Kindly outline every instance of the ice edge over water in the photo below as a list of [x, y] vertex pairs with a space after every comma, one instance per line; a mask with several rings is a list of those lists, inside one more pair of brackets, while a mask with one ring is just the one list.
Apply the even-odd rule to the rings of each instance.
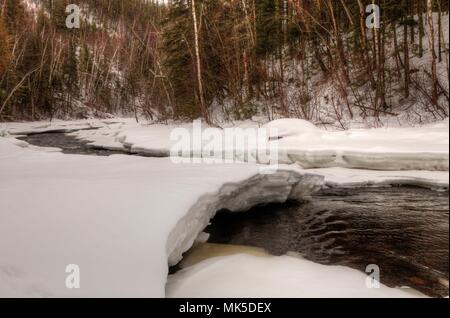
[[168, 265], [175, 265], [183, 259], [183, 254], [191, 248], [194, 242], [218, 211], [223, 210], [234, 212], [244, 212], [260, 204], [283, 203], [289, 200], [302, 200], [324, 187], [340, 187], [395, 186], [416, 186], [441, 191], [448, 191], [448, 182], [411, 176], [404, 176], [386, 175], [381, 180], [347, 181], [329, 179], [326, 172], [316, 169], [309, 173], [299, 170], [280, 170], [273, 174], [268, 175], [258, 174], [237, 183], [225, 183], [218, 192], [203, 195], [199, 199], [178, 222], [169, 235], [167, 243]]
[[258, 174], [250, 178], [238, 183], [228, 183], [223, 185], [217, 193], [204, 195], [199, 199], [195, 205], [191, 207], [184, 217], [180, 219], [168, 237], [167, 246], [168, 259], [169, 265], [176, 265], [182, 258], [183, 253], [189, 250], [198, 236], [207, 226], [216, 213], [221, 210], [228, 210], [232, 212], [239, 212], [246, 211], [257, 205], [271, 203], [282, 203], [291, 199], [300, 200], [304, 199], [322, 187], [324, 183], [324, 176], [309, 174], [303, 174], [295, 171], [281, 170], [273, 174], [264, 175]]

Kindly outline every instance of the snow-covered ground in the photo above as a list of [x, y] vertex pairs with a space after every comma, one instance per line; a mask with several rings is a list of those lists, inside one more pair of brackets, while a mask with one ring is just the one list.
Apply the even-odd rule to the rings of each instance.
[[[277, 139], [280, 163], [287, 164], [294, 163], [301, 168], [310, 169], [314, 172], [325, 176], [329, 185], [367, 185], [400, 183], [442, 188], [448, 186], [449, 142], [449, 119], [432, 124], [411, 128], [356, 129], [345, 131], [326, 131], [302, 120], [291, 119], [279, 120], [264, 125], [251, 121], [237, 122], [233, 127], [257, 129], [261, 126], [276, 129], [272, 139]], [[10, 123], [0, 125], [0, 135], [18, 135], [31, 132], [62, 131], [70, 132], [79, 139], [90, 141], [91, 146], [113, 150], [122, 150], [149, 156], [157, 156], [166, 157], [170, 155], [171, 149], [177, 141], [171, 139], [171, 134], [175, 128], [183, 128], [194, 136], [202, 133], [205, 129], [214, 130], [220, 135], [224, 135], [224, 129], [211, 128], [202, 123], [203, 131], [194, 131], [193, 124], [139, 124], [131, 119], [116, 119], [114, 120], [98, 120], [45, 123]], [[229, 152], [226, 143], [222, 151]], [[101, 127], [98, 129], [89, 129], [94, 127]]]
[[325, 185], [329, 187], [353, 187], [376, 186], [390, 186], [405, 185], [416, 186], [436, 190], [448, 190], [449, 184], [449, 173], [445, 171], [381, 171], [343, 168], [321, 168], [319, 169], [308, 169], [307, 172], [324, 176], [325, 180]]
[[[265, 127], [279, 132], [271, 137], [278, 140], [279, 156], [281, 163], [296, 163], [304, 168], [321, 168], [338, 167], [393, 171], [408, 170], [448, 171], [449, 155], [448, 156], [449, 140], [448, 136], [449, 124], [448, 118], [435, 124], [411, 128], [395, 128], [359, 129], [344, 131], [328, 131], [322, 130], [303, 120], [290, 119], [280, 120], [269, 123]], [[176, 144], [177, 140], [171, 138], [172, 129], [181, 127], [191, 132], [192, 136], [199, 133], [189, 123], [181, 126], [163, 125], [117, 125], [113, 127], [109, 126], [96, 131], [83, 131], [75, 133], [79, 138], [92, 141], [93, 146], [102, 147], [110, 149], [128, 149], [132, 152], [156, 156], [169, 156], [172, 147]], [[238, 127], [257, 129], [257, 124], [250, 125], [246, 124]], [[223, 151], [228, 153], [230, 149], [224, 144]], [[224, 130], [216, 129], [219, 134], [223, 134]]]
[[13, 135], [21, 135], [45, 133], [59, 132], [64, 133], [87, 130], [94, 130], [100, 128], [113, 126], [116, 124], [132, 124], [134, 120], [128, 119], [124, 119], [120, 119], [100, 120], [101, 119], [67, 121], [59, 120], [54, 120], [51, 122], [46, 121], [38, 122], [12, 122], [0, 123], [0, 136]]
[[[61, 296], [65, 297], [96, 296], [164, 297], [168, 266], [179, 261], [218, 210], [242, 211], [260, 203], [285, 201], [290, 198], [302, 198], [324, 184], [330, 186], [344, 186], [390, 184], [412, 184], [440, 189], [448, 188], [448, 120], [434, 125], [410, 129], [357, 130], [346, 132], [325, 132], [302, 121], [276, 122], [280, 144], [290, 151], [294, 150], [340, 152], [340, 158], [326, 168], [305, 169], [297, 164], [281, 166], [275, 174], [262, 175], [257, 164], [176, 164], [168, 158], [146, 158], [122, 155], [99, 157], [65, 155], [55, 151], [31, 146], [15, 139], [11, 135], [57, 131], [74, 132], [80, 138], [90, 140], [99, 146], [129, 150], [140, 149], [151, 154], [170, 150], [172, 125], [141, 125], [120, 119], [109, 121], [79, 121], [73, 122], [0, 124], [0, 268], [0, 296]], [[309, 289], [311, 296], [319, 290], [308, 284], [325, 284], [333, 277], [343, 284], [349, 280], [348, 289], [334, 296], [370, 296], [367, 290], [357, 291], [363, 274], [344, 268], [326, 267], [288, 256], [279, 258], [257, 258], [241, 255], [206, 261], [191, 268], [192, 277], [180, 285], [170, 284], [169, 296], [244, 296], [225, 288], [229, 281], [247, 278], [241, 284], [249, 287], [243, 291], [246, 296], [257, 297], [272, 286], [285, 290], [280, 296], [304, 296]], [[426, 153], [421, 162], [436, 171], [415, 170], [397, 158], [404, 170], [392, 171], [349, 169], [340, 164], [345, 151], [378, 154], [407, 153], [415, 159]], [[65, 289], [65, 269], [68, 264], [78, 264], [81, 270], [81, 289]], [[371, 296], [410, 297], [409, 291], [383, 288]], [[206, 294], [216, 280], [207, 285], [203, 284], [220, 271], [224, 287]], [[294, 281], [306, 287], [300, 290], [283, 288]], [[338, 290], [331, 287], [322, 296], [332, 295]], [[314, 274], [308, 279], [307, 270]], [[373, 164], [373, 155], [368, 160]]]
[[268, 255], [263, 252], [253, 252], [251, 253], [240, 253], [206, 259], [169, 277], [167, 288], [167, 297], [180, 298], [206, 298], [210, 297], [217, 298], [268, 298], [383, 298], [390, 297], [395, 298], [426, 297], [413, 289], [391, 288], [381, 285], [377, 288], [367, 288], [374, 285], [367, 285], [368, 276], [356, 270], [341, 266], [326, 266], [311, 262], [295, 255], [289, 255], [278, 257]]
[[[266, 202], [283, 202], [289, 198], [302, 197], [317, 188], [323, 181], [321, 177], [303, 175], [298, 172], [285, 170], [272, 175], [260, 175], [257, 165], [198, 165], [189, 167], [174, 164], [168, 159], [154, 159], [119, 155], [104, 158], [53, 153], [18, 146], [14, 138], [0, 138], [0, 249], [0, 296], [57, 296], [70, 297], [87, 296], [164, 297], [168, 267], [168, 260], [173, 263], [181, 259], [181, 253], [187, 250], [217, 210], [224, 208], [235, 210], [246, 209], [253, 205]], [[77, 264], [81, 270], [81, 289], [70, 290], [65, 288], [66, 267], [70, 264]]]
[[[425, 170], [448, 171], [449, 119], [420, 127], [364, 129], [356, 129], [344, 131], [329, 131], [321, 129], [304, 120], [292, 119], [277, 120], [262, 126], [272, 130], [272, 139], [278, 139], [279, 155], [282, 163], [296, 163], [305, 168], [344, 167], [377, 170]], [[170, 156], [172, 147], [178, 142], [171, 135], [175, 128], [183, 128], [193, 136], [201, 139], [205, 130], [214, 131], [223, 135], [226, 129], [213, 128], [202, 125], [202, 130], [196, 130], [193, 124], [139, 124], [129, 119], [117, 119], [115, 120], [98, 120], [46, 123], [8, 123], [0, 125], [0, 135], [15, 135], [45, 132], [71, 132], [78, 138], [90, 141], [92, 146], [115, 150], [118, 149], [146, 155], [166, 157]], [[257, 130], [261, 123], [247, 121], [238, 123], [234, 127]], [[224, 144], [224, 152], [228, 151], [228, 145]], [[204, 146], [208, 141], [202, 140]]]
[[447, 117], [445, 121], [426, 126], [411, 128], [396, 128], [358, 129], [339, 132], [333, 132], [323, 131], [303, 120], [289, 119], [280, 120], [267, 124], [271, 129], [278, 129], [278, 133], [275, 137], [281, 138], [280, 143], [280, 151], [286, 154], [289, 159], [305, 168], [316, 168], [339, 167], [355, 168], [375, 170], [425, 170], [448, 171], [449, 155], [448, 157], [449, 140], [448, 136], [449, 122]]

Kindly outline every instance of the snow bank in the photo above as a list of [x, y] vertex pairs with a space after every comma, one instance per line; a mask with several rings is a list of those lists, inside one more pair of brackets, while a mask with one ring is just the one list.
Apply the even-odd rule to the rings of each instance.
[[132, 123], [132, 119], [117, 119], [105, 120], [94, 119], [90, 120], [79, 120], [69, 121], [55, 120], [51, 122], [14, 122], [0, 123], [0, 137], [8, 134], [13, 135], [24, 135], [46, 133], [68, 133], [78, 131], [97, 129], [116, 123]]
[[[269, 138], [280, 139], [280, 163], [298, 163], [312, 173], [324, 175], [328, 186], [414, 185], [435, 189], [448, 189], [448, 139], [449, 119], [446, 120], [425, 126], [413, 128], [398, 128], [364, 129], [336, 132], [322, 130], [307, 121], [296, 119], [284, 119], [271, 122], [266, 127], [278, 129], [278, 133]], [[174, 142], [170, 140], [170, 132], [176, 127], [182, 127], [193, 133], [191, 124], [150, 125], [138, 124], [130, 119], [118, 119], [114, 121], [101, 121], [102, 128], [76, 131], [72, 133], [75, 137], [90, 141], [92, 147], [133, 152], [148, 156], [167, 157]], [[9, 123], [9, 131], [16, 132], [26, 129], [36, 131], [46, 123]], [[64, 124], [66, 128], [76, 129], [77, 125], [86, 125], [91, 121], [78, 121], [57, 123], [55, 129]], [[238, 128], [258, 128], [258, 123], [248, 121], [236, 123]], [[442, 171], [427, 171], [422, 168]], [[46, 149], [51, 152], [56, 149]]]
[[301, 121], [285, 121], [269, 123], [269, 126], [279, 127], [280, 134], [271, 138], [279, 137], [281, 151], [287, 154], [288, 158], [297, 163], [304, 168], [317, 168], [340, 167], [376, 170], [415, 170], [448, 171], [449, 161], [448, 149], [449, 145], [449, 124], [448, 119], [437, 124], [420, 127], [405, 128], [358, 129], [339, 132], [331, 132], [315, 129]]
[[[55, 297], [164, 297], [168, 267], [168, 258], [173, 263], [189, 248], [193, 240], [208, 222], [215, 209], [226, 208], [237, 212], [255, 204], [273, 201], [280, 202], [290, 197], [300, 197], [315, 189], [322, 181], [322, 177], [303, 175], [297, 171], [282, 171], [270, 176], [259, 176], [259, 166], [246, 164], [220, 165], [175, 165], [168, 159], [160, 159], [118, 155], [109, 157], [94, 157], [42, 152], [28, 147], [19, 147], [14, 139], [0, 137], [0, 249], [0, 296]], [[80, 267], [81, 289], [65, 289], [66, 266], [74, 263]]]
[[441, 191], [448, 191], [449, 187], [449, 173], [442, 171], [383, 171], [367, 170], [340, 168], [322, 168], [318, 169], [312, 169], [306, 170], [310, 173], [321, 175], [325, 178], [325, 185], [329, 187], [354, 187], [377, 186], [397, 186], [401, 185], [406, 186], [416, 186]]
[[320, 129], [310, 122], [305, 120], [299, 119], [280, 119], [271, 122], [266, 125], [269, 129], [273, 129], [273, 131], [277, 131], [277, 135], [273, 135], [269, 136], [273, 139], [278, 138], [281, 138], [297, 136], [316, 136], [320, 134]]
[[292, 171], [279, 171], [274, 174], [264, 175], [259, 174], [242, 182], [225, 184], [217, 193], [207, 195], [202, 197], [177, 224], [175, 228], [171, 233], [168, 240], [169, 262], [170, 265], [176, 265], [182, 258], [182, 253], [188, 250], [193, 244], [195, 240], [202, 232], [206, 227], [217, 211], [226, 210], [233, 212], [247, 211], [253, 207], [267, 202], [282, 203], [290, 199], [300, 200], [312, 193], [320, 189], [323, 183], [323, 178], [314, 175], [293, 173]]
[[383, 285], [379, 288], [369, 289], [366, 285], [367, 276], [363, 273], [346, 267], [336, 266], [325, 266], [311, 262], [299, 257], [289, 256], [276, 257], [265, 255], [236, 254], [208, 259], [185, 269], [169, 277], [167, 288], [167, 296], [175, 298], [203, 298], [207, 297], [220, 298], [287, 298], [291, 297], [302, 298], [395, 298], [426, 297], [414, 290], [389, 288]]
[[[276, 128], [279, 132], [271, 135], [269, 139], [278, 141], [280, 163], [296, 163], [306, 169], [319, 168], [342, 167], [356, 169], [387, 170], [391, 171], [412, 170], [448, 171], [449, 163], [449, 123], [448, 119], [432, 125], [410, 128], [355, 129], [346, 131], [327, 131], [319, 129], [307, 121], [295, 119], [283, 119], [266, 124], [266, 128]], [[170, 150], [175, 143], [169, 136], [173, 129], [182, 127], [195, 134], [190, 124], [176, 125], [128, 125], [113, 128], [105, 127], [97, 131], [87, 131], [76, 133], [78, 137], [92, 141], [92, 145], [98, 147], [127, 149], [131, 152], [150, 156], [163, 157], [170, 155]], [[217, 128], [217, 134], [224, 134], [223, 130]], [[259, 128], [255, 123], [254, 129]], [[224, 153], [230, 150], [224, 149]], [[250, 127], [246, 124], [245, 128]]]

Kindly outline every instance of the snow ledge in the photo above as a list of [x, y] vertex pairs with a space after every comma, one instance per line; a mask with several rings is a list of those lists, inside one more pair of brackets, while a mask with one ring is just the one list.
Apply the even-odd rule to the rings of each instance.
[[250, 178], [238, 183], [227, 183], [223, 185], [217, 193], [204, 195], [199, 199], [195, 205], [191, 207], [186, 215], [180, 219], [169, 235], [167, 243], [167, 252], [169, 265], [176, 265], [182, 258], [183, 253], [189, 250], [198, 236], [207, 226], [216, 213], [221, 210], [228, 210], [232, 212], [239, 212], [246, 211], [257, 205], [272, 203], [282, 203], [288, 200], [301, 200], [306, 198], [311, 194], [319, 190], [324, 185], [324, 177], [319, 175], [307, 174], [300, 173], [292, 170], [280, 170], [273, 174], [258, 174]]

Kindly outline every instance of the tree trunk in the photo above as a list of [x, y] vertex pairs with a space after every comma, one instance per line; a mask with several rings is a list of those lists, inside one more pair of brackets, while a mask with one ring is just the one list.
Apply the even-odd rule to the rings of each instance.
[[418, 10], [417, 8], [419, 19], [418, 23], [419, 25], [419, 57], [422, 58], [423, 56], [423, 38], [425, 34], [424, 29], [424, 28], [423, 9], [421, 1], [418, 1]]
[[435, 34], [433, 18], [433, 0], [427, 0], [427, 13], [428, 17], [429, 35], [429, 42], [431, 53], [431, 66], [432, 88], [432, 102], [436, 107], [438, 104], [438, 89], [437, 70], [436, 59], [437, 59], [435, 47]]
[[369, 47], [367, 41], [367, 36], [365, 20], [365, 7], [361, 0], [358, 0], [359, 11], [360, 15], [361, 40], [363, 53], [367, 67], [367, 70], [371, 85], [372, 89], [373, 89], [377, 86], [373, 77], [373, 73], [372, 64], [370, 60], [369, 49]]
[[438, 57], [439, 63], [442, 62], [442, 36], [443, 32], [442, 27], [442, 14], [441, 1], [439, 0], [437, 0], [438, 10]]
[[192, 15], [194, 28], [194, 40], [195, 44], [196, 64], [197, 72], [198, 90], [201, 112], [204, 118], [209, 125], [210, 122], [209, 116], [205, 104], [204, 97], [202, 79], [201, 66], [201, 62], [199, 46], [199, 41], [198, 28], [196, 11], [195, 0], [191, 0], [192, 11]]
[[409, 53], [408, 32], [408, 27], [406, 21], [407, 17], [405, 15], [404, 22], [404, 26], [403, 30], [404, 34], [403, 33], [404, 55], [404, 80], [405, 98], [408, 98], [410, 93], [409, 91], [410, 79], [410, 68]]

